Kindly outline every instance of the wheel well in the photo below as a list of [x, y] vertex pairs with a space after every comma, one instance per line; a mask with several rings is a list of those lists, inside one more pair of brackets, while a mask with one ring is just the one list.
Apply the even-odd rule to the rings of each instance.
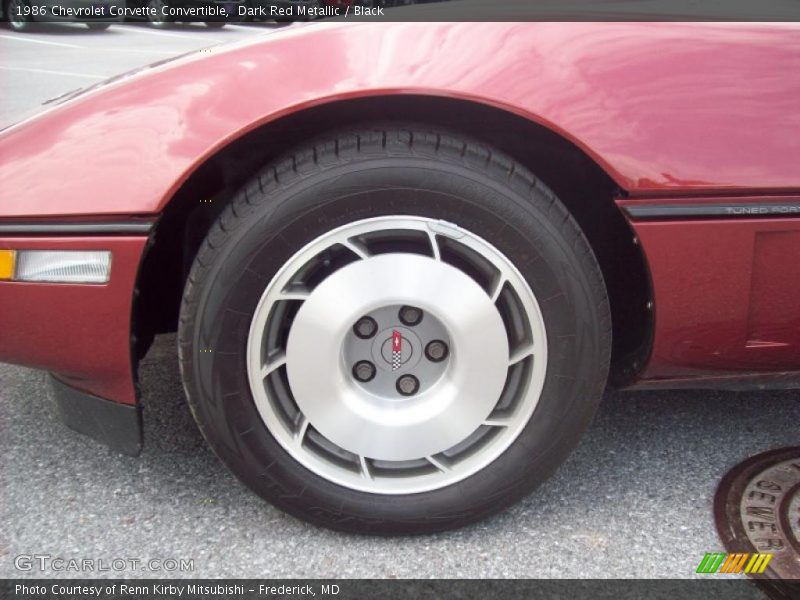
[[632, 380], [651, 351], [652, 315], [648, 305], [652, 297], [650, 281], [645, 259], [630, 228], [613, 200], [621, 191], [608, 175], [578, 147], [545, 127], [502, 110], [462, 100], [416, 96], [392, 96], [341, 101], [305, 110], [262, 126], [232, 142], [200, 166], [177, 191], [164, 210], [144, 260], [138, 283], [134, 319], [137, 358], [144, 355], [154, 334], [176, 330], [183, 287], [196, 252], [209, 229], [232, 195], [257, 169], [291, 149], [325, 133], [372, 122], [420, 123], [462, 133], [499, 149], [527, 167], [559, 196], [581, 226], [599, 261], [609, 293], [613, 322], [612, 385], [621, 386]]

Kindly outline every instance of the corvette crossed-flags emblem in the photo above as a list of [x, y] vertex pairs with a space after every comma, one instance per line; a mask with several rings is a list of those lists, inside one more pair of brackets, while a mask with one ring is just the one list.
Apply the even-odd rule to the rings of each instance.
[[402, 337], [399, 331], [393, 329], [392, 336], [392, 369], [397, 370], [401, 367], [402, 361]]

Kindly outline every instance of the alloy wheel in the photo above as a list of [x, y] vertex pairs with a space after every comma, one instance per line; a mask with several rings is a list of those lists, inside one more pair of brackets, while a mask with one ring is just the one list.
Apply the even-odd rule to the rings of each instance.
[[547, 362], [547, 340], [541, 312], [533, 292], [512, 263], [487, 241], [457, 226], [435, 219], [399, 216], [358, 221], [322, 235], [295, 254], [267, 285], [253, 316], [247, 342], [248, 379], [260, 417], [284, 450], [309, 470], [334, 483], [356, 490], [381, 494], [409, 494], [442, 488], [472, 475], [500, 456], [514, 441], [531, 418], [541, 394]]

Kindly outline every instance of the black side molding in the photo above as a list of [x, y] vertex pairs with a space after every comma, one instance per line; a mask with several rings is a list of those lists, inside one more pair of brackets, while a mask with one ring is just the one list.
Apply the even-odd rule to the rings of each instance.
[[117, 235], [126, 234], [149, 234], [155, 223], [151, 221], [131, 221], [129, 222], [115, 222], [111, 223], [105, 222], [12, 222], [0, 223], [0, 234], [12, 234], [16, 235], [35, 234], [80, 235], [113, 234]]
[[623, 209], [631, 218], [643, 220], [653, 219], [696, 218], [754, 218], [763, 217], [789, 217], [800, 218], [800, 200], [793, 200], [788, 202], [778, 201], [767, 203], [733, 203], [729, 204], [696, 202], [691, 204], [665, 203], [661, 204], [654, 202], [649, 204], [623, 205]]
[[142, 423], [140, 407], [113, 402], [73, 388], [51, 375], [52, 383], [58, 411], [63, 422], [73, 430], [91, 437], [97, 441], [121, 453], [132, 456], [138, 456], [142, 449]]

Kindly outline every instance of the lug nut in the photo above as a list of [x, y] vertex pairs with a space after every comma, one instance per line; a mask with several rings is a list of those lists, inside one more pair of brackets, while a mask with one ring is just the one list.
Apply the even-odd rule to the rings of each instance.
[[396, 388], [399, 393], [404, 396], [411, 396], [417, 393], [420, 385], [418, 380], [415, 376], [407, 374], [398, 378], [396, 384]]
[[370, 317], [363, 317], [357, 321], [353, 328], [355, 335], [362, 339], [367, 339], [371, 338], [376, 334], [378, 327], [376, 321]]
[[369, 361], [360, 361], [355, 364], [352, 369], [353, 375], [357, 380], [364, 383], [371, 381], [376, 376], [376, 367]]
[[435, 340], [428, 343], [425, 348], [425, 354], [428, 359], [433, 362], [440, 362], [447, 358], [449, 351], [447, 344], [443, 341], [439, 340]]
[[402, 306], [399, 312], [399, 320], [405, 325], [410, 326], [414, 326], [420, 323], [423, 317], [423, 311], [418, 308], [410, 306]]

